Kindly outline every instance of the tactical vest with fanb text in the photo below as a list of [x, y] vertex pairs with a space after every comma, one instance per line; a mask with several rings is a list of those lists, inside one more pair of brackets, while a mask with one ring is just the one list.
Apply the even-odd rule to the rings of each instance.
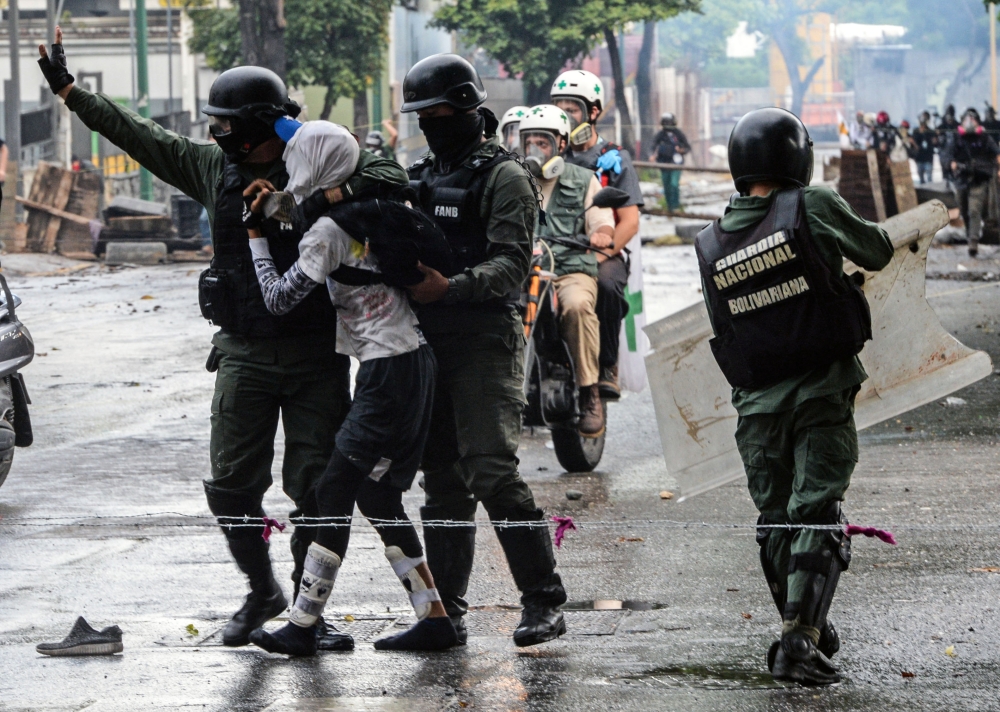
[[743, 231], [724, 232], [717, 221], [700, 232], [696, 240], [696, 251], [716, 337], [709, 341], [719, 366], [732, 386], [754, 390], [859, 353], [871, 335], [871, 319], [867, 301], [858, 286], [846, 276], [837, 276], [814, 246], [804, 213], [802, 188], [777, 192], [767, 214], [759, 223]]

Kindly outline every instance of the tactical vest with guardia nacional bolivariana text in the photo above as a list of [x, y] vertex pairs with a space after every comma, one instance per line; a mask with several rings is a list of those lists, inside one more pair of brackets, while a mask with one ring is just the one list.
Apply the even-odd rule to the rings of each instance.
[[867, 301], [858, 286], [848, 276], [837, 276], [815, 247], [803, 209], [803, 189], [776, 192], [766, 216], [755, 225], [742, 231], [724, 232], [718, 221], [706, 227], [696, 238], [696, 251], [716, 337], [709, 341], [720, 368], [733, 387], [757, 389], [859, 353], [871, 335], [871, 319]]

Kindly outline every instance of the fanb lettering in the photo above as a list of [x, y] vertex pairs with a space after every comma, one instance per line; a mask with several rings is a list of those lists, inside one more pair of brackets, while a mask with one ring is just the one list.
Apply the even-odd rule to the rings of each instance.
[[434, 213], [435, 217], [458, 218], [459, 216], [459, 211], [458, 206], [439, 205], [435, 205]]

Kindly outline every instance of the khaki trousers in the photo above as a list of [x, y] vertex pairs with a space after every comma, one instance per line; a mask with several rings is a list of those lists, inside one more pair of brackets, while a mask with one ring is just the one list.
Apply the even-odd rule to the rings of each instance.
[[598, 291], [597, 278], [583, 273], [572, 273], [556, 278], [555, 285], [559, 304], [561, 333], [568, 345], [576, 367], [577, 385], [582, 388], [596, 384], [599, 379], [600, 326], [595, 309]]

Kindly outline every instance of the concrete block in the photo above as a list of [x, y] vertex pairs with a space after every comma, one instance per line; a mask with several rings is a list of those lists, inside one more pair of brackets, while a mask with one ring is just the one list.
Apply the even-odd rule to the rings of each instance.
[[155, 265], [166, 261], [167, 253], [167, 245], [162, 242], [140, 242], [112, 241], [107, 243], [105, 257], [105, 264], [112, 266], [126, 264]]

